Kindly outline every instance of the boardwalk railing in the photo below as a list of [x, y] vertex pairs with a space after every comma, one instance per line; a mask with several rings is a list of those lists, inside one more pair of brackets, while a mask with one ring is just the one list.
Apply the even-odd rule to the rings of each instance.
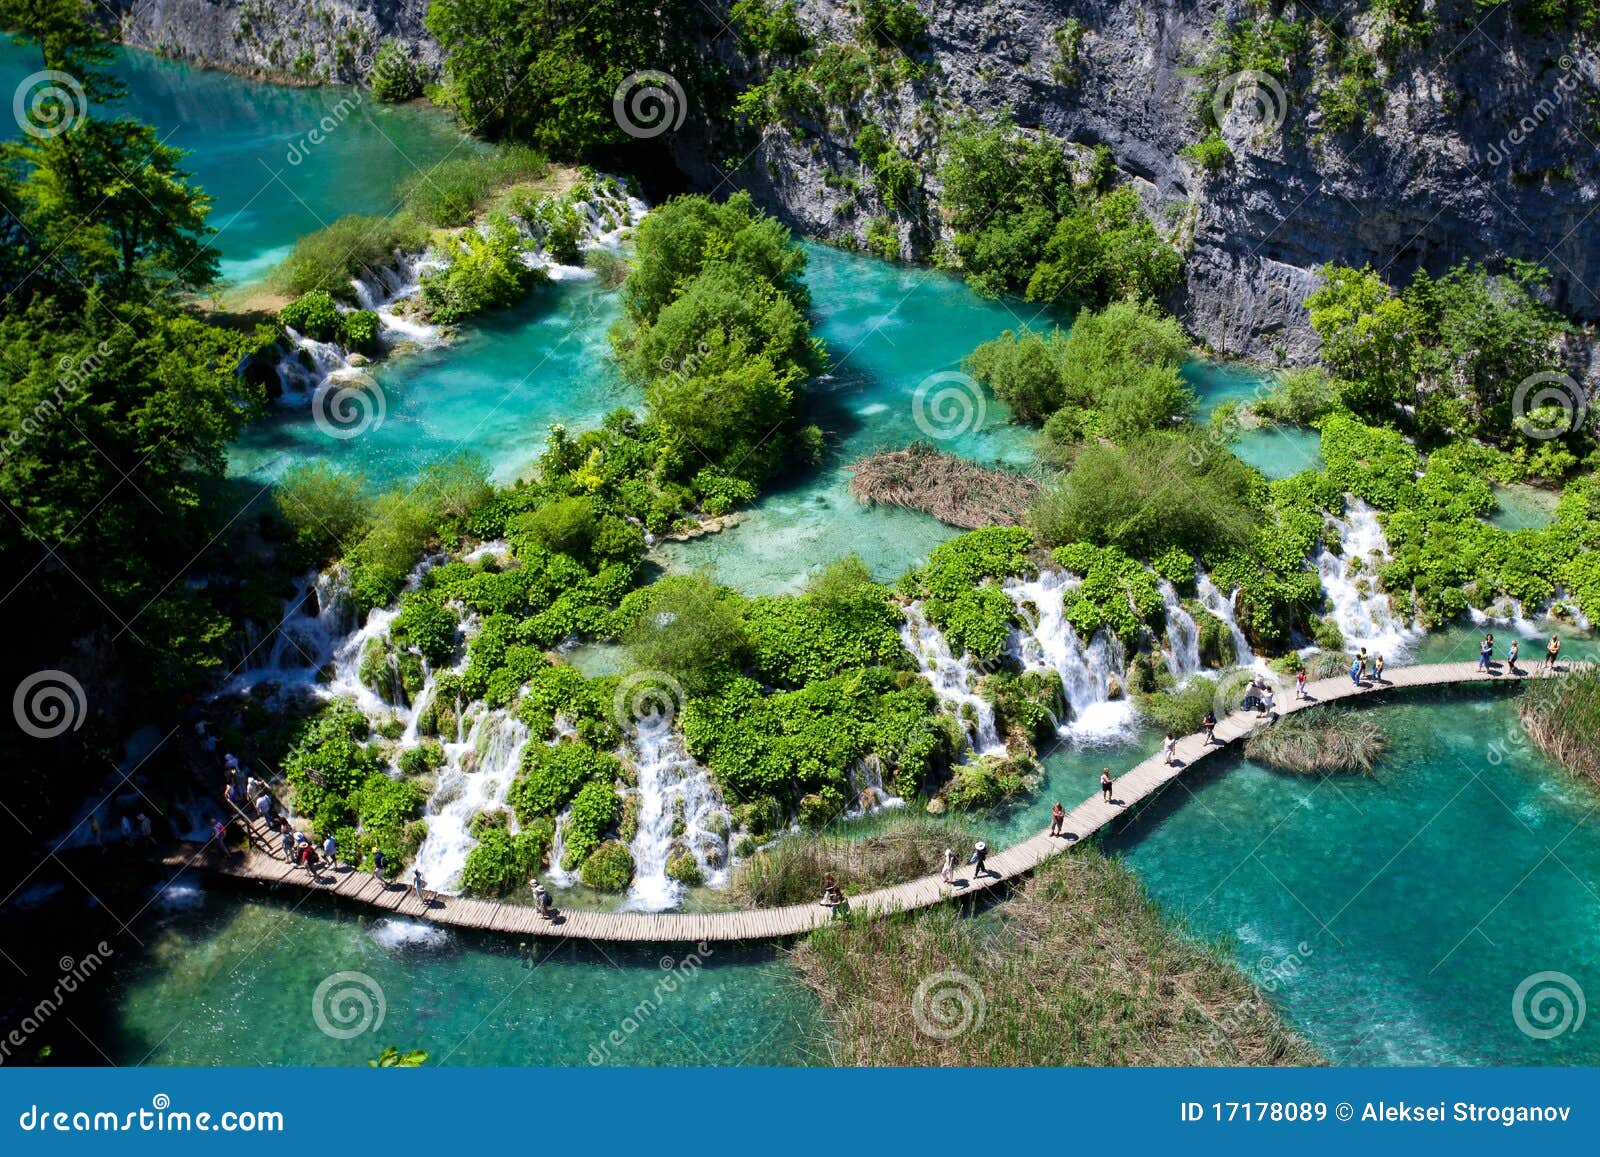
[[[233, 876], [310, 888], [390, 911], [447, 925], [517, 934], [608, 941], [677, 942], [736, 941], [779, 938], [803, 934], [829, 922], [832, 912], [816, 903], [777, 908], [710, 913], [656, 913], [566, 911], [547, 921], [525, 904], [432, 895], [422, 899], [413, 889], [349, 868], [307, 870], [255, 849], [230, 856], [212, 847], [185, 850], [164, 859], [170, 866], [203, 868]], [[936, 874], [850, 898], [854, 918], [866, 918], [933, 905], [956, 897], [976, 895], [1021, 875], [1081, 842], [1159, 791], [1188, 768], [1285, 715], [1319, 704], [1419, 688], [1482, 682], [1512, 682], [1553, 676], [1589, 664], [1564, 662], [1550, 671], [1537, 661], [1511, 675], [1498, 663], [1488, 673], [1469, 662], [1391, 668], [1381, 683], [1369, 679], [1357, 685], [1346, 675], [1307, 684], [1305, 700], [1286, 691], [1271, 717], [1240, 709], [1219, 720], [1211, 743], [1199, 732], [1178, 740], [1171, 765], [1158, 752], [1118, 776], [1109, 803], [1098, 794], [1068, 812], [1060, 838], [1043, 831], [988, 858], [986, 875], [976, 879], [963, 869], [955, 886], [944, 884]]]

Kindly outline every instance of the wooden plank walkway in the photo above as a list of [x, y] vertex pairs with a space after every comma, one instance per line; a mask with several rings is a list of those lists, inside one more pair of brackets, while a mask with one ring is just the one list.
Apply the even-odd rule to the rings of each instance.
[[[232, 876], [319, 890], [399, 914], [451, 926], [552, 938], [669, 943], [760, 940], [799, 936], [829, 922], [830, 911], [815, 903], [768, 909], [711, 913], [639, 913], [566, 910], [550, 921], [542, 921], [526, 905], [443, 896], [424, 904], [410, 887], [347, 868], [311, 873], [253, 847], [242, 853], [223, 854], [213, 849], [188, 847], [163, 859], [164, 864], [184, 869], [199, 868]], [[1217, 723], [1213, 745], [1199, 732], [1178, 740], [1173, 766], [1156, 753], [1117, 777], [1110, 804], [1097, 794], [1067, 813], [1063, 839], [1042, 832], [990, 856], [985, 877], [973, 881], [968, 868], [958, 868], [958, 884], [950, 887], [933, 875], [849, 898], [855, 917], [866, 918], [933, 905], [952, 898], [979, 894], [1021, 875], [1081, 842], [1159, 791], [1189, 767], [1273, 722], [1252, 712], [1234, 711]], [[1276, 718], [1314, 705], [1415, 688], [1479, 682], [1511, 682], [1563, 673], [1588, 663], [1562, 662], [1554, 672], [1540, 671], [1538, 658], [1512, 677], [1497, 660], [1492, 673], [1484, 673], [1472, 662], [1396, 667], [1385, 672], [1385, 683], [1356, 685], [1345, 675], [1309, 683], [1307, 699], [1296, 701], [1291, 686], [1275, 704]]]

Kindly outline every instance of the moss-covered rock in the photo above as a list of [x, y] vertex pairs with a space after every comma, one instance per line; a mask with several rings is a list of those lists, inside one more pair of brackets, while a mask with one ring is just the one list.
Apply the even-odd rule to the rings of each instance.
[[599, 845], [584, 862], [580, 874], [582, 881], [585, 885], [600, 891], [620, 892], [626, 889], [634, 874], [634, 859], [628, 846], [617, 840], [609, 840]]
[[668, 855], [665, 870], [668, 877], [681, 883], [692, 886], [702, 884], [704, 878], [698, 862], [692, 850], [681, 844], [673, 846]]

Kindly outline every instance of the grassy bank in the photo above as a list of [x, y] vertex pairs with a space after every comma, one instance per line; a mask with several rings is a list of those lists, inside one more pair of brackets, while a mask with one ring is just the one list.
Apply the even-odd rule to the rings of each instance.
[[913, 814], [901, 814], [882, 822], [870, 835], [796, 834], [782, 838], [736, 866], [730, 884], [730, 896], [746, 907], [774, 907], [820, 899], [824, 874], [833, 874], [848, 894], [898, 884], [939, 871], [945, 848], [954, 848], [963, 863], [976, 837], [961, 828]]
[[1270, 727], [1249, 735], [1242, 750], [1247, 758], [1276, 769], [1297, 774], [1316, 775], [1351, 773], [1370, 775], [1388, 743], [1387, 736], [1377, 722], [1356, 712], [1333, 706], [1318, 706], [1284, 717]]
[[1600, 670], [1591, 667], [1569, 672], [1560, 678], [1528, 682], [1519, 703], [1519, 716], [1526, 731], [1534, 743], [1545, 755], [1571, 772], [1600, 785], [1600, 752], [1594, 738], [1600, 734]]
[[858, 1065], [1270, 1065], [1322, 1063], [1315, 1049], [1289, 1029], [1246, 977], [1214, 949], [1191, 942], [1170, 929], [1131, 871], [1088, 850], [1047, 863], [996, 912], [980, 918], [964, 917], [952, 906], [818, 930], [795, 950], [794, 963], [831, 1018], [837, 1039], [835, 1063]]

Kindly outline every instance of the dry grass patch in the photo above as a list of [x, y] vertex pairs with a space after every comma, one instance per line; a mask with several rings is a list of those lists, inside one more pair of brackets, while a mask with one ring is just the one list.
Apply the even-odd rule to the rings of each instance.
[[945, 905], [901, 916], [829, 926], [813, 934], [794, 951], [795, 964], [830, 1016], [837, 1040], [832, 1061], [852, 1065], [1287, 1065], [1324, 1063], [1314, 1048], [1286, 1026], [1251, 982], [1217, 950], [1194, 942], [1171, 929], [1130, 870], [1086, 848], [1043, 865], [1010, 899], [978, 919]]
[[1006, 526], [1021, 525], [1040, 488], [1035, 478], [998, 468], [987, 468], [956, 455], [943, 453], [922, 442], [902, 450], [877, 453], [855, 463], [849, 489], [863, 503], [903, 507], [929, 513], [946, 524], [968, 530], [997, 525]]
[[1305, 775], [1323, 775], [1345, 773], [1372, 774], [1377, 761], [1388, 746], [1388, 738], [1379, 724], [1369, 717], [1332, 706], [1311, 707], [1286, 717], [1248, 737], [1243, 746], [1244, 757], [1278, 770]]
[[799, 834], [784, 836], [735, 867], [728, 890], [735, 901], [746, 907], [777, 907], [821, 899], [823, 875], [833, 874], [848, 895], [909, 881], [940, 871], [945, 847], [955, 849], [962, 864], [977, 837], [956, 826], [909, 814], [884, 820], [879, 831], [853, 838], [830, 834]]

